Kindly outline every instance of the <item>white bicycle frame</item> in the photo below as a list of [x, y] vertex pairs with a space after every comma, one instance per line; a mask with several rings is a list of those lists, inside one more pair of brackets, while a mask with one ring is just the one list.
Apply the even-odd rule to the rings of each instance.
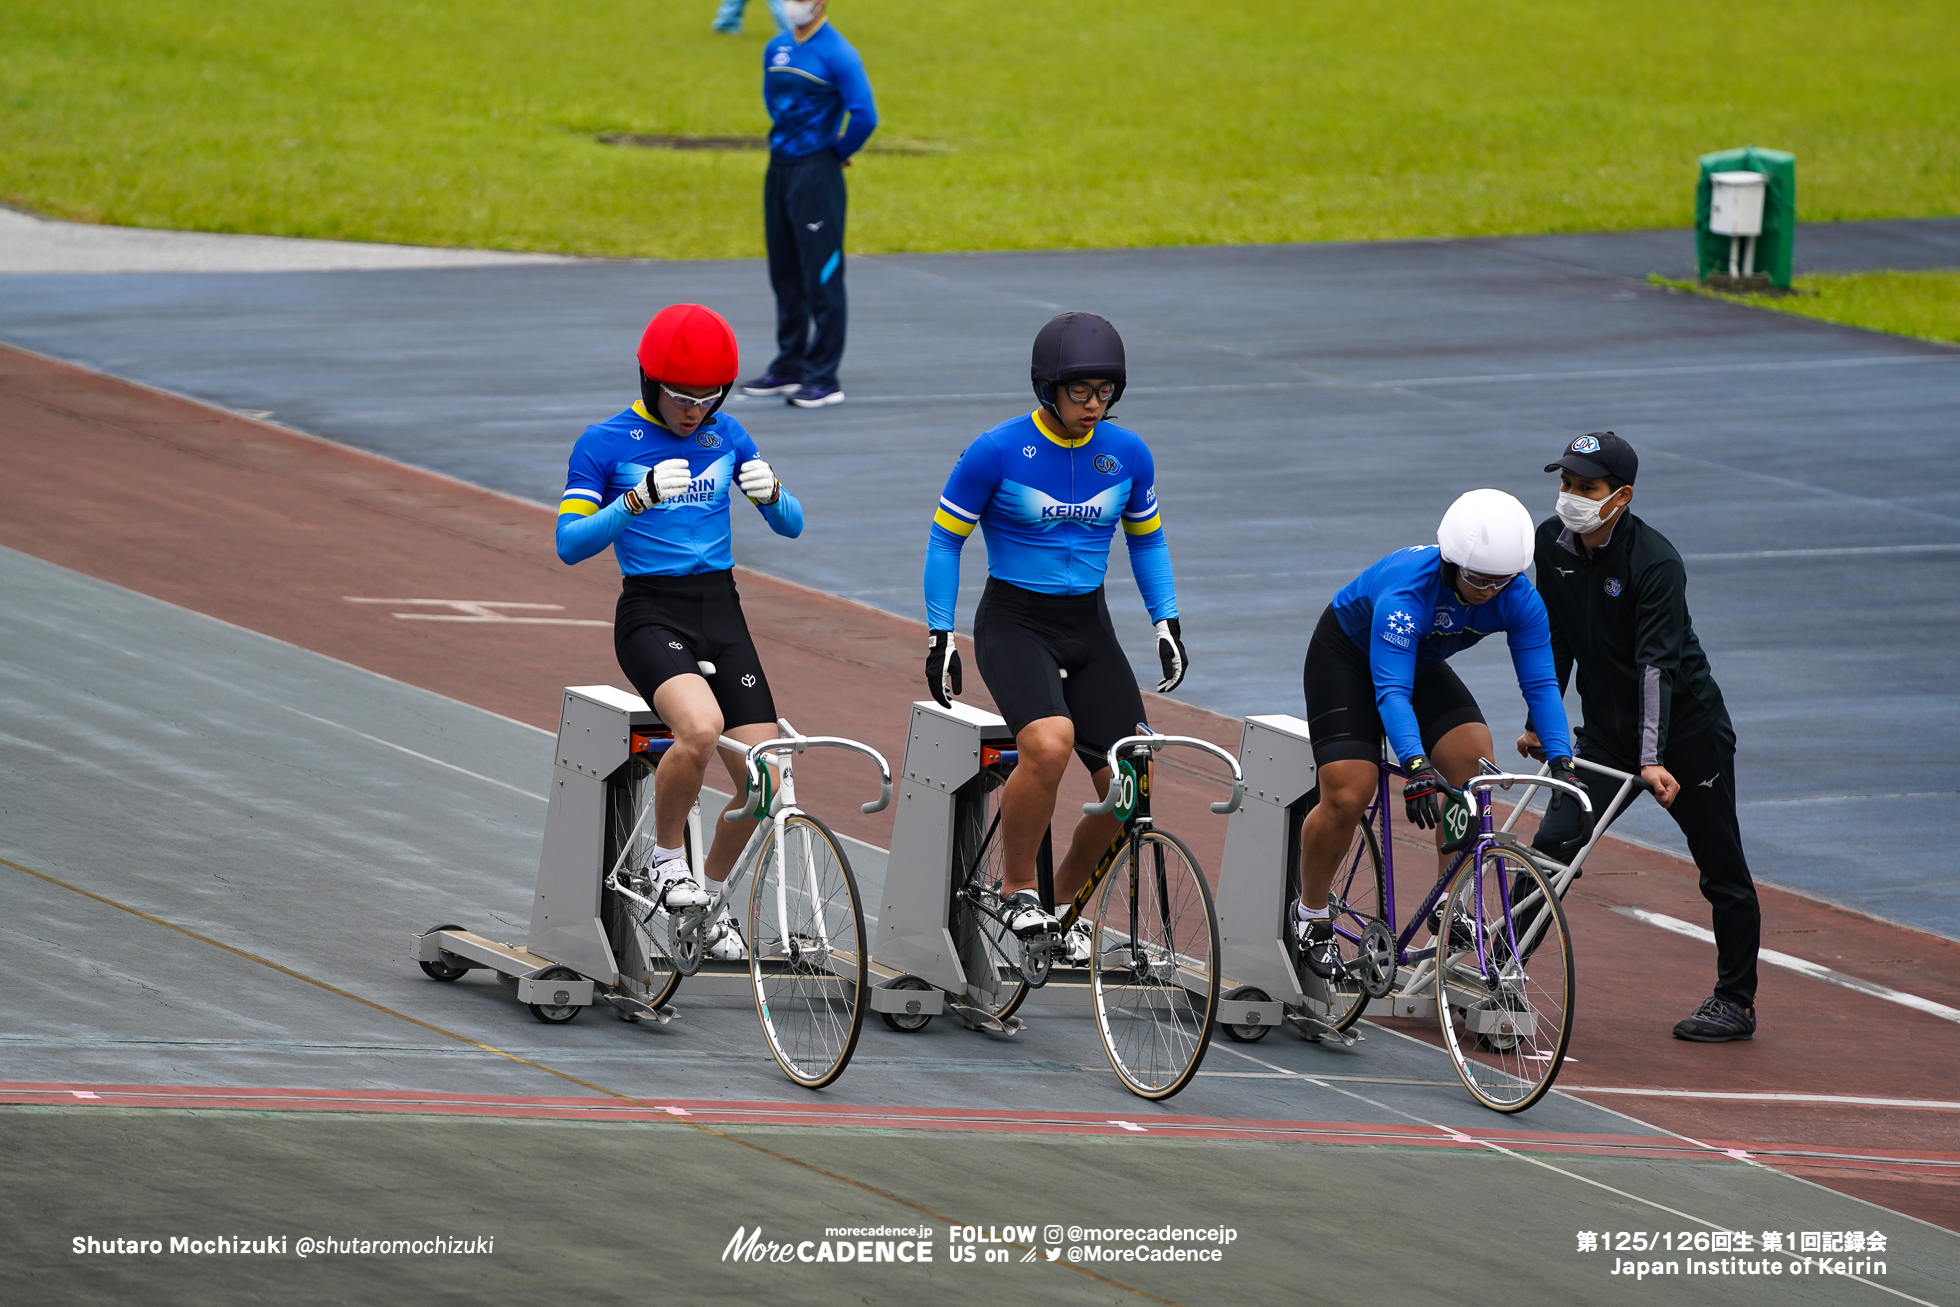
[[[1578, 768], [1619, 781], [1619, 788], [1603, 813], [1595, 814], [1592, 836], [1567, 862], [1561, 862], [1547, 853], [1533, 849], [1533, 855], [1552, 872], [1551, 878], [1555, 892], [1562, 898], [1572, 882], [1579, 876], [1586, 858], [1604, 836], [1611, 822], [1630, 805], [1636, 795], [1651, 788], [1637, 775], [1624, 772], [1575, 756], [1574, 761]], [[1497, 830], [1510, 833], [1526, 807], [1536, 795], [1536, 788], [1530, 788], [1519, 799]], [[1550, 764], [1547, 760], [1536, 774], [1540, 777], [1549, 777]]]
[[[877, 749], [842, 737], [809, 737], [799, 734], [785, 718], [777, 720], [782, 737], [749, 745], [722, 735], [717, 746], [744, 755], [746, 775], [742, 803], [725, 810], [722, 821], [735, 823], [754, 815], [749, 798], [768, 785], [763, 770], [781, 776], [770, 797], [769, 825], [758, 824], [722, 887], [700, 911], [702, 921], [714, 920], [723, 907], [734, 900], [736, 888], [745, 876], [759, 869], [761, 843], [773, 833], [776, 837], [778, 921], [788, 921], [783, 830], [790, 816], [804, 814], [794, 795], [794, 768], [789, 758], [813, 747], [839, 747], [862, 753], [876, 762], [882, 779], [879, 799], [859, 806], [866, 815], [883, 810], [892, 799], [893, 783], [888, 762]], [[619, 876], [655, 805], [648, 801], [607, 876], [606, 886], [652, 912], [666, 912], [664, 907], [628, 887]], [[815, 882], [815, 860], [806, 846], [804, 859], [812, 902], [820, 902], [820, 891]], [[821, 948], [828, 957], [830, 945], [821, 913], [816, 916]], [[774, 765], [761, 761], [772, 754], [781, 757]], [[751, 966], [760, 961], [751, 948]]]

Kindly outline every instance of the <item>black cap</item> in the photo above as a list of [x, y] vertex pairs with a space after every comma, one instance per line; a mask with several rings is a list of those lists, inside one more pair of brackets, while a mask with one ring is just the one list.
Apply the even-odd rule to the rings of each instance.
[[1547, 473], [1564, 470], [1589, 479], [1602, 479], [1610, 476], [1630, 485], [1635, 481], [1638, 464], [1637, 454], [1626, 441], [1611, 432], [1596, 432], [1575, 438], [1566, 445], [1560, 458], [1543, 469]]

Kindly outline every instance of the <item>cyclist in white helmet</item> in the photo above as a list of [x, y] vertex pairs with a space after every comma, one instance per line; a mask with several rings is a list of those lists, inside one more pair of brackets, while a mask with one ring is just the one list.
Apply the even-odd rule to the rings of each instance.
[[1338, 593], [1323, 614], [1309, 644], [1303, 673], [1307, 715], [1318, 777], [1319, 801], [1303, 822], [1295, 930], [1306, 964], [1318, 975], [1332, 979], [1340, 968], [1328, 906], [1329, 889], [1377, 786], [1385, 736], [1408, 776], [1403, 793], [1408, 820], [1423, 828], [1439, 827], [1444, 786], [1460, 787], [1476, 773], [1478, 759], [1494, 757], [1492, 736], [1476, 701], [1445, 660], [1497, 631], [1505, 631], [1517, 677], [1556, 777], [1575, 778], [1568, 724], [1557, 682], [1545, 608], [1532, 584], [1515, 584], [1533, 559], [1536, 529], [1529, 513], [1513, 495], [1482, 488], [1460, 496], [1442, 518], [1436, 544], [1399, 550], [1380, 560]]

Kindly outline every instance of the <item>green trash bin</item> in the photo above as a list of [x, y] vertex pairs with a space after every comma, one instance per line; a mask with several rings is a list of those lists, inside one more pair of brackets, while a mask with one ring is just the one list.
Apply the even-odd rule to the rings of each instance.
[[1729, 172], [1753, 172], [1766, 175], [1766, 193], [1762, 207], [1761, 234], [1755, 238], [1753, 266], [1758, 275], [1766, 274], [1771, 287], [1786, 288], [1790, 285], [1796, 209], [1795, 161], [1792, 153], [1752, 146], [1703, 154], [1699, 160], [1699, 178], [1696, 195], [1696, 237], [1699, 278], [1706, 283], [1712, 275], [1726, 278], [1730, 267], [1731, 237], [1711, 230], [1712, 175]]

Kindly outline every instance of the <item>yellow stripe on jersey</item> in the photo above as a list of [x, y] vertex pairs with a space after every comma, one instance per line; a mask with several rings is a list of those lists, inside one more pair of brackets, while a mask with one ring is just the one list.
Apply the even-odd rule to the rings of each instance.
[[1059, 435], [1052, 429], [1042, 411], [1038, 408], [1030, 414], [1041, 433], [1052, 442], [1065, 448], [1076, 449], [1089, 442], [1096, 434], [1093, 426], [1087, 434], [1077, 438], [1072, 438], [1066, 435], [1066, 429]]
[[1123, 524], [1125, 532], [1130, 535], [1144, 535], [1160, 530], [1162, 526], [1160, 513], [1153, 513], [1148, 519], [1141, 521], [1124, 520]]
[[561, 501], [559, 516], [570, 514], [581, 516], [587, 516], [597, 512], [600, 506], [591, 500], [575, 497], [568, 497]]
[[936, 510], [934, 518], [935, 524], [962, 538], [969, 536], [975, 528], [976, 523], [964, 520], [958, 517], [941, 507]]

